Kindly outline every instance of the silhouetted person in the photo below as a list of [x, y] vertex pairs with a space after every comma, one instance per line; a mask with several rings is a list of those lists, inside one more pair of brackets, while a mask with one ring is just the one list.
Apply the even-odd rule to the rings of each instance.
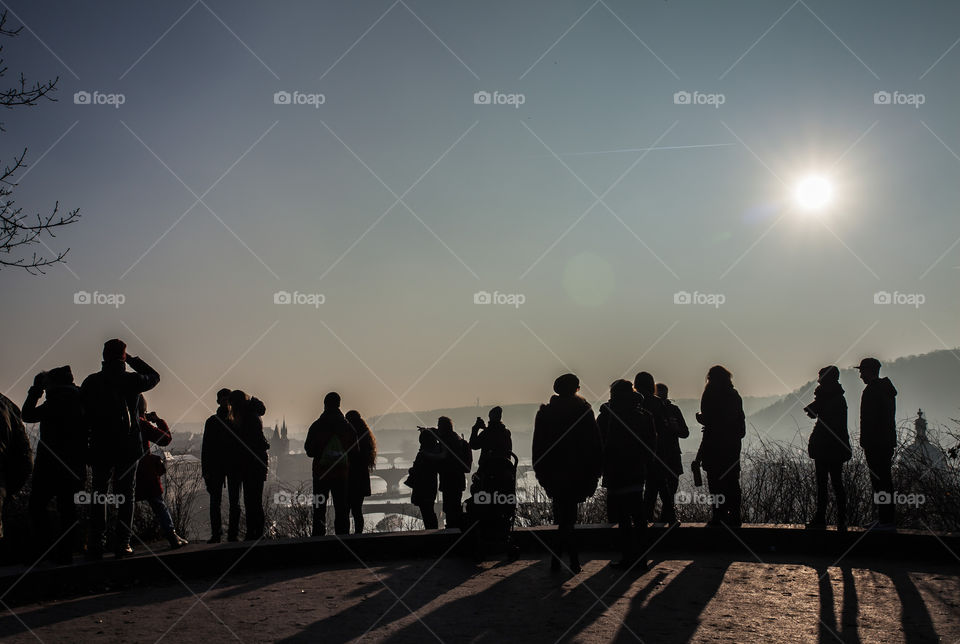
[[313, 485], [313, 537], [326, 535], [326, 514], [328, 497], [332, 497], [335, 515], [334, 520], [335, 534], [349, 534], [349, 523], [350, 503], [348, 498], [350, 469], [350, 451], [356, 450], [357, 436], [354, 429], [346, 419], [340, 409], [340, 395], [331, 391], [323, 398], [324, 411], [309, 428], [304, 446], [306, 454], [313, 459], [312, 467]]
[[879, 376], [881, 364], [876, 358], [864, 358], [856, 368], [860, 371], [860, 378], [866, 385], [861, 397], [860, 416], [860, 443], [863, 449], [874, 493], [874, 503], [876, 507], [878, 520], [874, 527], [881, 530], [895, 530], [895, 512], [893, 495], [892, 466], [893, 455], [897, 444], [896, 425], [896, 390], [889, 378]]
[[348, 494], [350, 511], [354, 522], [354, 530], [356, 534], [362, 533], [364, 528], [363, 507], [364, 498], [371, 495], [370, 473], [376, 468], [377, 448], [376, 440], [367, 424], [357, 410], [351, 410], [346, 413], [345, 417], [354, 432], [354, 440], [356, 448], [348, 452], [349, 468]]
[[[29, 510], [37, 538], [34, 543], [38, 557], [56, 543], [50, 557], [59, 564], [70, 564], [76, 540], [77, 515], [74, 495], [84, 487], [86, 478], [85, 453], [88, 446], [82, 396], [68, 365], [37, 374], [21, 410], [24, 422], [41, 424], [29, 500]], [[46, 506], [55, 497], [59, 519], [59, 531], [54, 531], [51, 527]], [[38, 405], [41, 395], [46, 399]]]
[[558, 524], [559, 545], [551, 557], [551, 570], [560, 569], [560, 557], [565, 552], [569, 554], [570, 568], [575, 574], [581, 570], [578, 548], [574, 534], [578, 505], [594, 494], [602, 468], [602, 449], [600, 435], [591, 405], [579, 395], [579, 379], [573, 374], [565, 374], [556, 379], [553, 386], [555, 394], [547, 404], [541, 406], [536, 416], [532, 447], [533, 466], [538, 481], [553, 502], [554, 521]]
[[7, 496], [18, 493], [30, 475], [33, 463], [33, 453], [21, 417], [20, 408], [0, 393], [0, 539], [3, 539], [3, 509]]
[[229, 423], [229, 399], [231, 390], [224, 388], [217, 392], [217, 411], [205, 421], [201, 449], [201, 468], [206, 488], [210, 497], [209, 515], [211, 528], [211, 536], [207, 543], [219, 543], [222, 539], [222, 502], [223, 488], [226, 482], [228, 490], [228, 541], [238, 540], [240, 514], [240, 496], [242, 484], [242, 475], [238, 462], [244, 449]]
[[732, 374], [724, 367], [717, 365], [709, 369], [697, 419], [703, 427], [701, 444], [696, 459], [707, 472], [710, 495], [715, 497], [713, 516], [708, 525], [715, 526], [723, 524], [736, 527], [741, 525], [740, 453], [742, 440], [745, 435], [745, 418], [741, 398], [732, 383]]
[[439, 481], [439, 489], [442, 495], [442, 510], [444, 514], [446, 528], [462, 528], [462, 494], [466, 487], [466, 474], [470, 472], [472, 464], [472, 453], [468, 442], [461, 436], [455, 433], [452, 419], [442, 416], [438, 419], [437, 436], [442, 448], [443, 457], [438, 465]]
[[161, 534], [168, 542], [173, 550], [189, 543], [177, 534], [168, 508], [165, 502], [162, 478], [166, 471], [164, 459], [159, 455], [151, 453], [149, 444], [153, 443], [161, 447], [169, 445], [173, 439], [167, 423], [154, 412], [147, 412], [145, 398], [141, 395], [138, 401], [138, 419], [142, 436], [144, 453], [138, 465], [136, 481], [136, 500], [146, 501], [150, 506], [158, 523]]
[[482, 468], [485, 460], [490, 457], [509, 458], [512, 451], [512, 440], [510, 431], [506, 428], [502, 421], [502, 407], [496, 406], [491, 409], [488, 415], [489, 423], [485, 423], [482, 418], [478, 417], [471, 431], [469, 445], [472, 450], [480, 450], [480, 456], [478, 460], [478, 468]]
[[647, 484], [644, 492], [645, 514], [652, 521], [655, 515], [657, 498], [661, 500], [660, 523], [670, 524], [676, 522], [675, 496], [679, 474], [682, 470], [680, 459], [679, 436], [674, 425], [668, 421], [667, 408], [663, 401], [656, 395], [654, 378], [649, 372], [640, 372], [635, 376], [634, 385], [637, 392], [642, 398], [642, 406], [652, 416], [657, 436], [656, 446], [657, 452], [647, 470]]
[[438, 489], [438, 466], [443, 457], [442, 448], [434, 430], [420, 427], [419, 439], [419, 450], [409, 471], [409, 476], [405, 484], [412, 488], [411, 503], [420, 509], [425, 529], [438, 529], [438, 521], [435, 506]]
[[[104, 344], [102, 370], [88, 376], [81, 385], [86, 417], [90, 430], [90, 455], [88, 460], [92, 467], [93, 495], [91, 511], [91, 537], [87, 555], [96, 559], [102, 556], [106, 523], [106, 506], [102, 503], [111, 481], [118, 506], [115, 534], [115, 553], [121, 557], [131, 554], [130, 538], [134, 507], [135, 479], [137, 465], [143, 452], [143, 448], [137, 416], [137, 401], [140, 394], [155, 387], [160, 379], [159, 374], [142, 360], [127, 354], [125, 342], [112, 338]], [[126, 371], [128, 365], [134, 372]]]
[[[619, 524], [622, 558], [611, 565], [618, 567], [631, 566], [641, 554], [638, 550], [643, 547], [642, 539], [646, 532], [647, 522], [643, 495], [647, 470], [655, 459], [657, 438], [652, 415], [641, 407], [633, 385], [629, 381], [620, 379], [610, 385], [610, 400], [601, 406], [597, 421], [603, 444], [603, 486], [607, 489], [608, 515], [611, 521]], [[647, 564], [644, 560], [640, 565], [645, 569]]]
[[805, 413], [816, 421], [808, 443], [808, 453], [815, 463], [817, 487], [817, 504], [814, 519], [806, 526], [811, 529], [826, 529], [826, 514], [828, 502], [828, 477], [832, 483], [837, 509], [837, 530], [846, 531], [846, 498], [842, 475], [843, 464], [852, 457], [847, 424], [847, 405], [842, 387], [839, 381], [840, 370], [832, 365], [820, 369], [818, 376], [818, 385], [814, 392], [814, 401], [804, 409]]
[[264, 536], [265, 518], [263, 506], [263, 490], [268, 471], [268, 459], [267, 452], [270, 446], [263, 433], [262, 417], [266, 411], [265, 405], [257, 398], [248, 396], [241, 390], [235, 390], [230, 392], [229, 401], [230, 409], [228, 420], [234, 434], [239, 440], [238, 459], [237, 463], [241, 478], [246, 519], [246, 527], [245, 540], [258, 540]]
[[[679, 477], [683, 472], [679, 439], [685, 439], [689, 437], [690, 433], [680, 408], [669, 399], [669, 387], [663, 383], [656, 383], [656, 395], [662, 401], [666, 428], [665, 439], [670, 446], [658, 446], [661, 454], [666, 492], [671, 498], [675, 499], [679, 483]], [[669, 523], [679, 524], [675, 512], [672, 516], [661, 516], [662, 520]]]

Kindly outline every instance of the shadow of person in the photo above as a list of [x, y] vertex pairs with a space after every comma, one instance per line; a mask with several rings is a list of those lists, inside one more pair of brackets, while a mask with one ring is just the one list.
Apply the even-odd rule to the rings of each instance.
[[858, 597], [851, 567], [845, 564], [841, 569], [843, 589], [842, 597], [841, 624], [837, 624], [833, 583], [827, 567], [817, 567], [815, 570], [818, 577], [819, 603], [818, 641], [822, 643], [840, 641], [853, 644], [859, 644], [860, 640], [858, 629]]
[[720, 588], [731, 562], [712, 557], [708, 559], [690, 561], [664, 588], [654, 595], [639, 593], [634, 597], [623, 621], [626, 628], [621, 628], [615, 640], [619, 642], [635, 642], [635, 634], [647, 641], [655, 641], [659, 643], [688, 642], [699, 628], [702, 613]]
[[889, 570], [879, 570], [882, 574], [886, 574], [891, 581], [898, 595], [901, 606], [901, 620], [904, 636], [904, 640], [907, 644], [925, 642], [935, 642], [940, 640], [933, 623], [925, 601], [910, 576], [908, 570], [898, 568]]

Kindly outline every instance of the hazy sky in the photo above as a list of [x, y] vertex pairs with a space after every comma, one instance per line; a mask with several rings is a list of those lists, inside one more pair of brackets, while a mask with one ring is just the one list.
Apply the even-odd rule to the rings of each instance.
[[[160, 386], [147, 398], [169, 420], [197, 421], [208, 415], [217, 387], [242, 388], [266, 400], [268, 422], [283, 414], [295, 425], [311, 421], [331, 388], [364, 413], [545, 400], [554, 377], [569, 369], [579, 374], [591, 399], [617, 377], [648, 369], [679, 397], [698, 395], [708, 366], [726, 364], [743, 394], [776, 395], [809, 380], [824, 363], [852, 364], [866, 354], [887, 358], [960, 345], [956, 283], [960, 261], [960, 121], [960, 5], [954, 2], [705, 1], [381, 2], [8, 2], [21, 36], [3, 41], [8, 86], [21, 70], [32, 80], [60, 75], [59, 102], [3, 113], [3, 162], [28, 145], [31, 166], [16, 192], [17, 203], [33, 210], [80, 207], [84, 219], [48, 243], [55, 249], [70, 247], [69, 264], [38, 278], [9, 270], [0, 272], [4, 301], [0, 390], [20, 403], [36, 370], [71, 363], [78, 378], [98, 368], [102, 341], [118, 335], [163, 374]], [[825, 208], [811, 213], [797, 207], [793, 188], [806, 175], [827, 176], [835, 193]], [[122, 305], [74, 303], [77, 292], [124, 295]], [[522, 305], [474, 303], [480, 291], [522, 295]], [[275, 304], [279, 291], [322, 295], [322, 304]], [[676, 304], [684, 292], [709, 295], [710, 304]], [[483, 90], [507, 104], [483, 104]]]

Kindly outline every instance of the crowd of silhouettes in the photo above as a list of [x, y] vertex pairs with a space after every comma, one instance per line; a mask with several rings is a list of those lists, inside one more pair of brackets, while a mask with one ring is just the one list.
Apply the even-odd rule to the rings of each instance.
[[[144, 393], [157, 386], [161, 376], [143, 360], [129, 354], [124, 341], [115, 338], [104, 343], [101, 369], [76, 385], [69, 365], [38, 373], [21, 409], [0, 394], [0, 518], [5, 500], [31, 480], [28, 507], [36, 549], [58, 563], [70, 563], [77, 540], [77, 502], [91, 504], [86, 556], [96, 559], [103, 556], [107, 532], [107, 505], [116, 505], [112, 544], [117, 557], [130, 555], [135, 500], [149, 503], [161, 533], [175, 549], [187, 543], [176, 530], [164, 497], [165, 460], [150, 447], [166, 447], [173, 440], [169, 426], [155, 411], [148, 411]], [[682, 412], [668, 397], [669, 387], [642, 371], [633, 380], [615, 380], [596, 417], [592, 406], [581, 394], [577, 375], [563, 374], [553, 384], [554, 393], [535, 415], [531, 460], [537, 480], [551, 502], [557, 533], [551, 552], [551, 569], [582, 570], [575, 530], [580, 504], [605, 487], [608, 521], [618, 525], [619, 566], [648, 565], [644, 555], [649, 523], [678, 526], [676, 499], [682, 470], [680, 441], [691, 436]], [[435, 428], [419, 427], [419, 448], [405, 483], [427, 529], [440, 528], [435, 508], [439, 492], [445, 528], [467, 530], [476, 523], [477, 492], [515, 491], [517, 460], [501, 407], [493, 407], [486, 422], [478, 416], [467, 439], [455, 431], [451, 418], [441, 415]], [[217, 410], [204, 423], [200, 468], [209, 497], [210, 544], [222, 541], [222, 495], [226, 487], [228, 503], [227, 541], [240, 539], [241, 493], [246, 519], [244, 540], [259, 540], [265, 536], [264, 487], [268, 474], [268, 442], [262, 430], [266, 404], [242, 391], [224, 388], [216, 393]], [[303, 449], [312, 460], [313, 536], [326, 535], [328, 498], [333, 504], [335, 534], [341, 535], [364, 530], [363, 502], [371, 493], [370, 476], [376, 465], [377, 447], [372, 431], [358, 411], [341, 412], [341, 395], [332, 391], [323, 398], [323, 412], [309, 427]], [[719, 365], [709, 368], [696, 419], [703, 429], [691, 470], [698, 487], [701, 471], [706, 472], [712, 514], [707, 526], [741, 526], [741, 447], [747, 430], [743, 405], [730, 371]], [[836, 365], [821, 368], [813, 401], [803, 409], [814, 422], [807, 450], [815, 465], [816, 511], [806, 528], [826, 529], [830, 486], [835, 500], [837, 530], [847, 529], [847, 498], [843, 483], [843, 466], [852, 456], [847, 420], [848, 408]], [[892, 464], [896, 441], [896, 390], [888, 378], [880, 378], [880, 361], [865, 357], [857, 367], [865, 386], [860, 403], [860, 438], [872, 485], [877, 517], [873, 529], [894, 530]], [[40, 424], [35, 459], [23, 422]], [[464, 515], [464, 496], [475, 450], [480, 452]], [[60, 529], [51, 527], [48, 506], [55, 499]]]

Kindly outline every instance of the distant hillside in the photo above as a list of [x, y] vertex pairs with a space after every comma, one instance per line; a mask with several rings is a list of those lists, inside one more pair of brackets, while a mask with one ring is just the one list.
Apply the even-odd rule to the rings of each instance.
[[[923, 409], [931, 425], [949, 424], [951, 418], [960, 418], [960, 359], [955, 351], [943, 350], [925, 354], [900, 358], [883, 366], [881, 375], [889, 377], [898, 391], [897, 402], [897, 421], [913, 419], [919, 407]], [[814, 379], [787, 396], [748, 417], [748, 435], [755, 437], [759, 434], [765, 437], [788, 441], [796, 439], [799, 426], [800, 440], [806, 441], [813, 424], [802, 411], [803, 407], [813, 400]], [[859, 437], [859, 404], [863, 386], [856, 369], [841, 369], [841, 383], [845, 390], [849, 409], [848, 422], [851, 438]]]

